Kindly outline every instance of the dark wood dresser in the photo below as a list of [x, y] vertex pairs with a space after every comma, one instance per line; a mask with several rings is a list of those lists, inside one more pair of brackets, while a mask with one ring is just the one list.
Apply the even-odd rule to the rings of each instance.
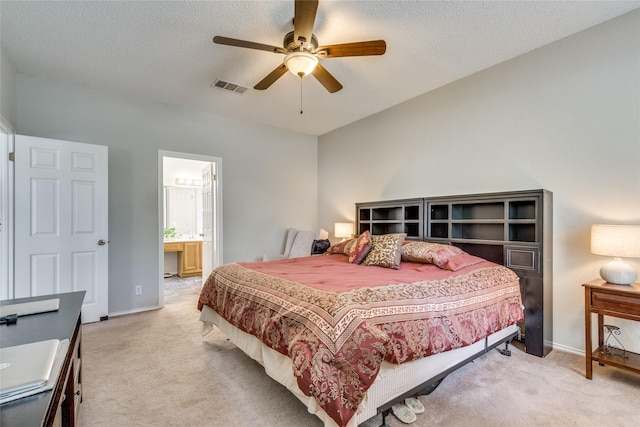
[[81, 385], [81, 310], [85, 291], [1, 301], [0, 306], [55, 298], [59, 298], [59, 311], [19, 317], [16, 325], [0, 325], [0, 347], [7, 347], [50, 339], [69, 339], [69, 345], [60, 373], [52, 390], [16, 400], [0, 405], [0, 425], [4, 427], [25, 426], [75, 426], [80, 402], [82, 398]]

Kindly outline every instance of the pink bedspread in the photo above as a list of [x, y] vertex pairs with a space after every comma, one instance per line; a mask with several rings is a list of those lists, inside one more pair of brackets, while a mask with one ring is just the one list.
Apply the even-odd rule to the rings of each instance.
[[197, 308], [207, 305], [236, 327], [259, 338], [266, 345], [291, 358], [299, 387], [306, 394], [315, 398], [320, 406], [342, 427], [354, 414], [376, 376], [383, 360], [397, 364], [472, 344], [497, 331], [522, 320], [523, 316], [518, 276], [507, 268], [487, 261], [455, 272], [441, 269], [433, 265], [402, 262], [398, 270], [350, 264], [343, 254], [289, 259], [276, 261], [229, 264], [216, 268], [205, 282]]

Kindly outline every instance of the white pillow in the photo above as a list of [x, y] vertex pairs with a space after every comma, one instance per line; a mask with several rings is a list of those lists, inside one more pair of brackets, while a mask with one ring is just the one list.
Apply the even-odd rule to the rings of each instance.
[[315, 233], [308, 231], [299, 231], [296, 235], [288, 257], [290, 258], [310, 256], [314, 239], [315, 241]]

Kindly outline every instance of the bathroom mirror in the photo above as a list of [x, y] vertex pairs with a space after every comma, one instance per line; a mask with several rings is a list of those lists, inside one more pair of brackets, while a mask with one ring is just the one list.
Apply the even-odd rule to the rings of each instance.
[[197, 198], [199, 189], [192, 187], [170, 186], [164, 186], [164, 192], [165, 198], [164, 202], [165, 206], [165, 219], [164, 228], [171, 228], [175, 229], [175, 233], [187, 236], [197, 234]]

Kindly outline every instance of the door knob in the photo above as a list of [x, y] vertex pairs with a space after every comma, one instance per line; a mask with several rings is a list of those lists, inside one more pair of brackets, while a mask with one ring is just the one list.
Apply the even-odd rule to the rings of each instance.
[[98, 241], [98, 245], [102, 246], [106, 244], [106, 241], [102, 239], [101, 239]]

